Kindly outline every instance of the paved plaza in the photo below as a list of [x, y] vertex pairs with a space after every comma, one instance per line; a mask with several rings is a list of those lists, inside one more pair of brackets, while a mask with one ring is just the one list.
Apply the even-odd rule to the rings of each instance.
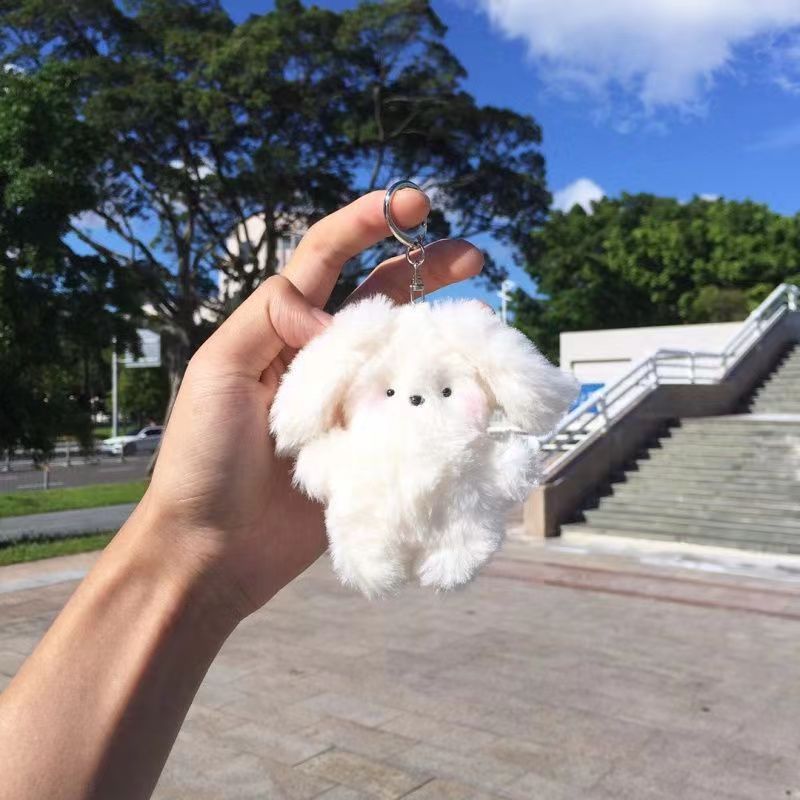
[[[448, 596], [413, 589], [390, 601], [370, 603], [338, 586], [324, 559], [246, 622], [228, 642], [205, 680], [154, 795], [162, 800], [280, 798], [452, 800], [624, 800], [734, 800], [800, 799], [800, 583], [683, 569], [625, 556], [580, 552], [513, 541], [473, 585]], [[0, 569], [0, 688], [4, 686], [65, 601], [94, 555]]]

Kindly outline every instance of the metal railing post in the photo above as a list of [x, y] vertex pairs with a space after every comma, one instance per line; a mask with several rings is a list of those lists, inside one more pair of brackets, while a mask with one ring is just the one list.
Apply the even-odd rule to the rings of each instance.
[[66, 466], [71, 468], [71, 444], [68, 440], [66, 443]]
[[608, 423], [609, 423], [607, 409], [606, 398], [600, 397], [597, 403], [598, 410], [602, 420], [602, 428], [604, 431], [608, 429]]
[[695, 360], [695, 355], [693, 352], [689, 354], [689, 371], [690, 383], [694, 385], [696, 381]]

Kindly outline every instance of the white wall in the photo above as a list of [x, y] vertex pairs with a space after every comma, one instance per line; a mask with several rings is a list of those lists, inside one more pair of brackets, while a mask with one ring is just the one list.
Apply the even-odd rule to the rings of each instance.
[[565, 332], [560, 335], [560, 364], [563, 369], [572, 371], [582, 383], [607, 383], [623, 374], [635, 362], [662, 348], [669, 348], [720, 352], [742, 324], [741, 322], [691, 325], [660, 326], [636, 328]]
[[[263, 217], [256, 215], [246, 219], [246, 232], [241, 224], [226, 240], [226, 248], [233, 253], [238, 253], [241, 241], [259, 242], [266, 227]], [[281, 272], [292, 256], [306, 230], [306, 225], [302, 222], [297, 222], [290, 226], [291, 232], [279, 238], [277, 242], [277, 252], [276, 256], [277, 272]], [[221, 271], [218, 274], [218, 287], [220, 297], [233, 296], [238, 290], [239, 284]], [[255, 255], [257, 263], [261, 269], [265, 268], [267, 257], [267, 248], [265, 243]], [[249, 272], [253, 267], [249, 265], [245, 269]]]

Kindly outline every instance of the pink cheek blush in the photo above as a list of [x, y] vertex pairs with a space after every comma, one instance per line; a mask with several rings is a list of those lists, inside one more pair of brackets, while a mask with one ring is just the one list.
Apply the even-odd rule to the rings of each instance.
[[460, 406], [465, 417], [471, 421], [483, 426], [488, 419], [488, 404], [484, 393], [477, 387], [471, 387], [462, 390], [459, 394]]
[[370, 414], [374, 414], [386, 409], [384, 408], [385, 404], [392, 399], [386, 395], [386, 389], [375, 388], [367, 391], [359, 396], [355, 404], [357, 410]]

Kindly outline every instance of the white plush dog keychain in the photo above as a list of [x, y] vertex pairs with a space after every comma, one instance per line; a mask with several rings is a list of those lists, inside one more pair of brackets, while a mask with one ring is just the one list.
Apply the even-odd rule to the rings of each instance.
[[[518, 434], [543, 434], [552, 428], [577, 394], [574, 380], [549, 363], [525, 336], [475, 301], [416, 302], [425, 298], [420, 272], [424, 260], [423, 225], [411, 234], [396, 227], [390, 210], [393, 193], [414, 183], [403, 181], [394, 184], [386, 194], [385, 213], [393, 234], [407, 246], [406, 257], [413, 270], [410, 305], [397, 306], [380, 294], [349, 306], [336, 314], [330, 326], [298, 353], [281, 382], [270, 416], [278, 453], [295, 456], [294, 479], [297, 487], [326, 505], [326, 523], [334, 569], [342, 582], [372, 597], [390, 593], [414, 577], [423, 585], [447, 590], [470, 580], [501, 544], [509, 508], [526, 497], [535, 483], [537, 456], [534, 437]], [[502, 420], [497, 433], [489, 427], [498, 417]]]

